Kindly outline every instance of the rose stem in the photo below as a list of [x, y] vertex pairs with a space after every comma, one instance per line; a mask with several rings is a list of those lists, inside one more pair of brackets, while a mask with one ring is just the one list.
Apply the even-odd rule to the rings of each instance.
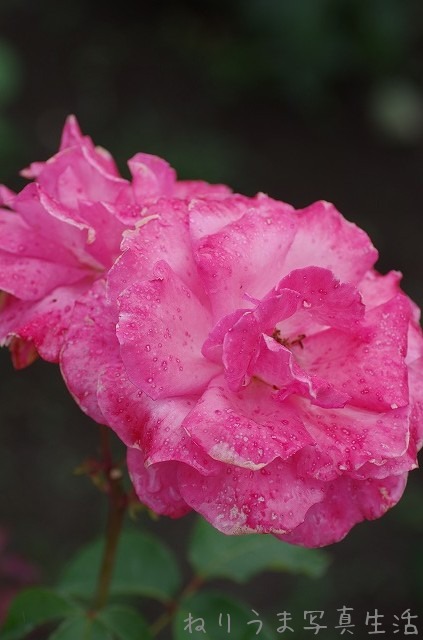
[[106, 476], [108, 489], [108, 500], [109, 506], [106, 530], [106, 541], [101, 564], [94, 601], [94, 610], [99, 610], [107, 603], [112, 579], [117, 547], [127, 505], [127, 497], [121, 485], [121, 475], [119, 470], [114, 467], [110, 445], [109, 436], [109, 429], [103, 425], [100, 425], [102, 459]]

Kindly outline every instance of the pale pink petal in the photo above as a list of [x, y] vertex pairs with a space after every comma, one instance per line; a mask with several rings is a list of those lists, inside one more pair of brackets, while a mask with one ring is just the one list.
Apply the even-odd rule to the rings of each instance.
[[169, 516], [173, 518], [178, 518], [188, 513], [191, 509], [182, 498], [178, 489], [177, 474], [180, 464], [172, 461], [165, 463], [161, 463], [150, 466], [147, 470], [144, 464], [144, 456], [138, 449], [128, 449], [127, 462], [129, 474], [135, 490], [140, 501], [151, 509], [156, 513]]
[[190, 199], [196, 197], [209, 198], [214, 199], [225, 198], [231, 194], [231, 190], [228, 186], [221, 184], [212, 184], [199, 180], [194, 180], [192, 181], [187, 180], [183, 181], [177, 181], [173, 188], [173, 196], [182, 199]]
[[85, 278], [87, 274], [86, 270], [70, 267], [39, 259], [16, 255], [0, 250], [0, 289], [23, 300], [38, 300], [60, 285], [65, 284], [71, 285]]
[[196, 244], [202, 239], [210, 235], [214, 235], [220, 231], [226, 226], [239, 220], [249, 209], [253, 209], [256, 205], [256, 200], [236, 194], [226, 198], [220, 198], [216, 200], [204, 198], [193, 198], [189, 204], [190, 218], [190, 232], [193, 243]]
[[100, 264], [89, 253], [88, 249], [89, 243], [95, 240], [95, 231], [80, 219], [78, 214], [71, 212], [60, 203], [52, 198], [36, 183], [30, 183], [16, 197], [14, 205], [24, 221], [32, 229], [32, 233], [39, 234], [51, 242], [55, 242], [63, 249], [59, 249], [59, 254], [64, 249], [75, 257], [78, 262], [95, 269], [102, 268]]
[[0, 185], [0, 206], [11, 206], [16, 196], [14, 192], [4, 185]]
[[300, 477], [293, 462], [285, 462], [277, 459], [263, 468], [256, 471], [221, 463], [219, 474], [206, 477], [186, 465], [180, 465], [178, 469], [179, 490], [185, 502], [202, 515], [215, 527], [226, 534], [261, 533], [284, 533], [298, 526], [304, 519], [311, 506], [321, 501], [325, 494], [325, 484], [312, 479]]
[[362, 332], [354, 334], [331, 329], [315, 334], [304, 340], [304, 348], [297, 356], [298, 362], [308, 373], [317, 375], [331, 383], [351, 396], [350, 402], [358, 407], [378, 411], [407, 405], [409, 400], [407, 380], [407, 368], [404, 360], [407, 348], [407, 331], [410, 314], [410, 309], [407, 298], [400, 294], [385, 304], [368, 311]]
[[[271, 295], [282, 294], [284, 289], [290, 289], [299, 293], [302, 298], [303, 315], [309, 315], [308, 324], [310, 324], [310, 318], [319, 324], [352, 331], [355, 325], [359, 325], [364, 317], [365, 308], [361, 300], [361, 295], [355, 287], [347, 283], [340, 283], [329, 270], [319, 267], [307, 267], [294, 270], [282, 279], [275, 288]], [[288, 328], [283, 332], [289, 336], [294, 332], [294, 328]], [[290, 323], [280, 325], [285, 329]], [[297, 327], [297, 332], [301, 332], [302, 327]], [[292, 321], [297, 322], [296, 317]]]
[[89, 247], [89, 253], [100, 263], [106, 267], [110, 267], [119, 255], [122, 237], [125, 227], [122, 222], [117, 219], [108, 207], [99, 202], [81, 202], [79, 205], [79, 214], [81, 219], [86, 223], [88, 227], [94, 230], [95, 238]]
[[126, 289], [119, 299], [120, 310], [117, 334], [121, 347], [121, 355], [130, 379], [136, 385], [153, 399], [186, 394], [195, 394], [201, 392], [219, 369], [215, 364], [208, 361], [201, 354], [202, 343], [211, 326], [211, 319], [209, 313], [166, 263], [160, 261], [155, 268], [155, 279], [134, 284]]
[[357, 284], [376, 261], [378, 256], [377, 252], [366, 233], [353, 224], [344, 219], [331, 203], [321, 201], [315, 203], [296, 213], [298, 230], [287, 254], [284, 266], [284, 272], [288, 273], [295, 269], [310, 266], [319, 266], [331, 270], [340, 281]]
[[363, 277], [358, 286], [364, 304], [367, 310], [371, 309], [387, 302], [401, 292], [400, 283], [403, 275], [397, 271], [391, 271], [384, 275], [380, 274], [372, 268]]
[[58, 243], [54, 237], [50, 236], [45, 236], [37, 226], [36, 217], [32, 222], [35, 227], [31, 227], [22, 217], [19, 213], [3, 209], [0, 209], [0, 249], [21, 257], [34, 258], [39, 258], [50, 262], [57, 263], [71, 267], [80, 267], [80, 263], [70, 250]]
[[369, 479], [362, 481], [351, 480], [347, 477], [341, 477], [329, 485], [325, 499], [311, 508], [307, 514], [304, 523], [299, 526], [291, 533], [276, 536], [290, 543], [310, 547], [320, 547], [341, 541], [354, 525], [366, 519], [371, 520], [380, 517], [389, 509], [396, 504], [401, 497], [406, 484], [407, 474], [394, 476], [380, 480]]
[[291, 394], [299, 394], [309, 398], [312, 403], [322, 407], [343, 407], [350, 399], [350, 394], [337, 390], [334, 386], [318, 376], [309, 374], [297, 365], [290, 350], [273, 339], [262, 334], [260, 341], [258, 354], [254, 363], [250, 368], [250, 372], [273, 388], [278, 390], [281, 401]]
[[330, 480], [339, 475], [357, 470], [368, 462], [382, 466], [387, 460], [399, 457], [405, 454], [409, 445], [409, 414], [408, 407], [400, 408], [382, 413], [378, 413], [349, 406], [342, 408], [320, 408], [309, 403], [306, 399], [291, 396], [290, 401], [295, 406], [305, 428], [315, 443], [314, 447], [305, 447], [298, 455], [298, 464], [304, 474], [323, 480]]
[[188, 212], [186, 204], [181, 201], [163, 198], [145, 210], [146, 217], [140, 221], [134, 231], [126, 232], [122, 244], [122, 254], [111, 270], [108, 277], [108, 291], [111, 300], [115, 301], [123, 290], [140, 279], [150, 279], [153, 275], [154, 265], [160, 260], [165, 260], [182, 280], [207, 307], [208, 302], [198, 275], [197, 269], [191, 249], [190, 238], [188, 232]]
[[74, 285], [55, 289], [38, 302], [21, 301], [9, 295], [0, 315], [0, 344], [7, 345], [13, 337], [18, 337], [34, 346], [42, 358], [51, 362], [58, 362], [66, 331], [69, 325], [71, 315], [75, 301], [86, 292], [92, 282], [86, 280]]
[[172, 196], [176, 179], [176, 173], [166, 161], [156, 156], [144, 153], [138, 153], [127, 162], [132, 176], [132, 186], [135, 198], [135, 202], [142, 203], [151, 198], [156, 198], [162, 196]]
[[311, 444], [313, 440], [304, 427], [296, 407], [287, 402], [281, 403], [275, 398], [271, 388], [256, 380], [239, 393], [228, 392], [223, 377], [218, 377], [213, 380], [201, 398], [185, 419], [182, 425], [184, 430], [190, 435], [194, 442], [212, 458], [226, 464], [257, 470], [268, 464], [278, 457], [285, 460], [307, 444]]
[[205, 237], [199, 241], [195, 256], [206, 291], [211, 301], [214, 317], [218, 319], [238, 308], [242, 307], [245, 293], [257, 298], [263, 297], [286, 272], [284, 265], [286, 255], [296, 232], [296, 219], [292, 214], [291, 207], [265, 200], [258, 206], [249, 208], [245, 207], [246, 211], [240, 219], [227, 225], [217, 233]]

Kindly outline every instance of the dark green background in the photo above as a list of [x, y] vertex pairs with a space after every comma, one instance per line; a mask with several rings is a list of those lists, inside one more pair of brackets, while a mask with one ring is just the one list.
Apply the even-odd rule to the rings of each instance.
[[[321, 198], [333, 201], [346, 217], [367, 230], [381, 254], [379, 270], [400, 269], [404, 274], [404, 290], [422, 305], [423, 95], [423, 6], [419, 0], [242, 0], [115, 3], [73, 2], [0, 0], [0, 181], [18, 189], [25, 183], [16, 173], [31, 161], [44, 159], [56, 151], [65, 116], [75, 112], [84, 131], [113, 153], [126, 176], [125, 160], [137, 151], [155, 152], [169, 160], [182, 178], [200, 178], [228, 183], [236, 190], [250, 195], [262, 191], [300, 207]], [[42, 567], [47, 583], [75, 548], [101, 530], [104, 515], [101, 501], [85, 479], [72, 477], [72, 471], [87, 454], [95, 454], [97, 445], [96, 427], [83, 417], [66, 393], [56, 367], [39, 361], [27, 370], [14, 374], [6, 350], [0, 353], [1, 380], [0, 393], [0, 524], [6, 524], [13, 533], [13, 546]], [[386, 614], [386, 638], [392, 633], [392, 616], [410, 608], [422, 614], [423, 572], [423, 485], [420, 471], [413, 472], [402, 503], [379, 522], [358, 525], [346, 540], [330, 549], [334, 561], [324, 581], [268, 576], [255, 580], [249, 588], [239, 590], [255, 609], [272, 615], [290, 606], [291, 610], [322, 609], [336, 625], [336, 609], [344, 605], [356, 607], [356, 623], [363, 628], [365, 611], [377, 608]], [[148, 524], [155, 531], [166, 534], [181, 554], [191, 518]]]

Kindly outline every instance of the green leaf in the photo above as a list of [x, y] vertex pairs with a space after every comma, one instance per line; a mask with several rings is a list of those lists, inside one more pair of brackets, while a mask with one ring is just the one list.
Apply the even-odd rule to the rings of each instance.
[[189, 559], [198, 574], [206, 579], [210, 578], [223, 577], [239, 582], [245, 582], [255, 575], [263, 571], [277, 571], [293, 573], [300, 573], [315, 577], [322, 575], [329, 563], [328, 555], [319, 550], [313, 550], [295, 546], [283, 542], [270, 535], [256, 534], [241, 536], [227, 536], [217, 531], [203, 519], [199, 519], [196, 524], [191, 541], [189, 552]]
[[[178, 589], [181, 583], [179, 568], [173, 555], [162, 543], [148, 533], [128, 531], [122, 534], [118, 547], [110, 592], [111, 596], [147, 596], [165, 602], [171, 599]], [[58, 586], [61, 592], [85, 599], [91, 599], [95, 590], [103, 551], [104, 539], [92, 543], [79, 552], [65, 570]]]
[[[258, 612], [250, 608], [245, 604], [229, 596], [211, 591], [203, 591], [183, 601], [174, 618], [173, 624], [174, 640], [197, 640], [207, 638], [214, 640], [250, 640], [258, 638], [262, 640], [273, 640], [275, 636], [272, 630]], [[255, 620], [261, 621], [264, 625], [261, 627]]]
[[10, 606], [7, 616], [0, 635], [1, 640], [18, 640], [24, 637], [34, 629], [46, 623], [61, 619], [69, 616], [79, 611], [78, 607], [63, 596], [51, 590], [43, 588], [29, 588], [19, 593]]
[[90, 617], [85, 614], [81, 614], [65, 621], [57, 628], [55, 632], [49, 636], [49, 640], [115, 640], [114, 636], [96, 619]]
[[109, 631], [113, 633], [117, 640], [150, 640], [151, 636], [149, 632], [147, 623], [139, 613], [131, 607], [118, 605], [113, 605], [101, 611], [98, 615], [98, 619]]

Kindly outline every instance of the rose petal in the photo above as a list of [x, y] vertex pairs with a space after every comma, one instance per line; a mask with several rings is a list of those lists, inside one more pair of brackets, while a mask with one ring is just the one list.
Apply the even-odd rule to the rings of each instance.
[[219, 370], [217, 366], [204, 358], [201, 353], [201, 345], [211, 325], [210, 315], [193, 294], [165, 262], [160, 262], [155, 266], [156, 279], [133, 284], [122, 293], [119, 299], [120, 310], [117, 334], [121, 347], [121, 356], [131, 381], [153, 399], [178, 395], [199, 393], [206, 387], [208, 382]]
[[100, 373], [97, 394], [100, 409], [107, 422], [128, 447], [140, 449], [143, 453], [145, 467], [159, 462], [176, 460], [190, 464], [205, 474], [211, 473], [214, 468], [213, 461], [190, 439], [182, 425], [183, 420], [196, 404], [196, 397], [171, 398], [153, 401], [130, 382], [121, 362], [106, 368]]
[[199, 401], [185, 419], [182, 425], [183, 429], [190, 435], [194, 442], [212, 458], [220, 462], [256, 470], [262, 468], [278, 457], [285, 460], [307, 444], [312, 443], [312, 439], [304, 428], [297, 411], [289, 402], [281, 403], [276, 400], [271, 388], [257, 381], [238, 393], [228, 392], [222, 376], [213, 380]]
[[115, 324], [113, 315], [106, 301], [105, 284], [103, 280], [98, 280], [75, 305], [71, 318], [71, 323], [60, 358], [61, 371], [69, 390], [83, 411], [97, 422], [105, 424], [104, 417], [99, 407], [97, 397], [98, 378], [102, 368], [117, 361], [119, 357], [119, 347], [115, 332]]
[[330, 484], [325, 499], [311, 508], [307, 514], [304, 523], [299, 526], [291, 533], [276, 536], [292, 544], [297, 544], [308, 547], [319, 547], [334, 543], [344, 538], [354, 525], [366, 519], [371, 520], [380, 517], [400, 499], [406, 484], [407, 474], [377, 480], [368, 479], [361, 482], [342, 477]]
[[178, 469], [178, 482], [181, 495], [188, 505], [205, 517], [216, 528], [226, 534], [261, 533], [284, 533], [298, 526], [304, 519], [311, 506], [324, 498], [324, 484], [310, 478], [304, 479], [298, 475], [294, 464], [277, 459], [267, 466], [257, 471], [250, 470], [221, 463], [219, 475], [204, 476], [186, 465], [180, 465]]
[[284, 268], [285, 258], [296, 231], [296, 218], [292, 213], [292, 208], [281, 203], [276, 204], [265, 200], [255, 208], [245, 208], [245, 213], [240, 219], [227, 225], [219, 231], [200, 240], [195, 256], [205, 289], [211, 301], [214, 317], [218, 319], [238, 308], [242, 307], [245, 293], [257, 298], [263, 297], [286, 272]]
[[353, 405], [376, 411], [386, 411], [387, 408], [404, 406], [408, 404], [407, 368], [404, 359], [407, 347], [407, 331], [410, 314], [410, 308], [406, 297], [401, 294], [388, 302], [369, 311], [361, 332], [354, 334], [331, 329], [312, 335], [304, 341], [304, 348], [298, 355], [298, 362], [308, 373], [317, 375], [349, 394]]
[[170, 462], [153, 465], [147, 469], [144, 465], [144, 456], [138, 449], [128, 449], [127, 460], [128, 469], [132, 483], [139, 499], [142, 503], [146, 505], [156, 513], [174, 518], [178, 518], [188, 513], [191, 509], [186, 503], [179, 493], [177, 479], [177, 475], [179, 464], [176, 462]]
[[33, 345], [42, 358], [51, 362], [58, 362], [60, 351], [63, 345], [64, 336], [70, 322], [71, 315], [75, 301], [86, 292], [92, 282], [85, 280], [75, 285], [67, 287], [58, 287], [40, 301], [35, 303], [19, 300], [9, 296], [0, 316], [0, 345], [9, 344], [10, 339], [16, 336]]
[[376, 262], [378, 255], [366, 233], [353, 224], [344, 219], [331, 203], [322, 201], [315, 203], [304, 209], [297, 212], [297, 218], [298, 230], [288, 252], [284, 265], [284, 270], [286, 274], [293, 270], [312, 265], [326, 268], [332, 271], [337, 279], [343, 282], [358, 283], [364, 275]]

